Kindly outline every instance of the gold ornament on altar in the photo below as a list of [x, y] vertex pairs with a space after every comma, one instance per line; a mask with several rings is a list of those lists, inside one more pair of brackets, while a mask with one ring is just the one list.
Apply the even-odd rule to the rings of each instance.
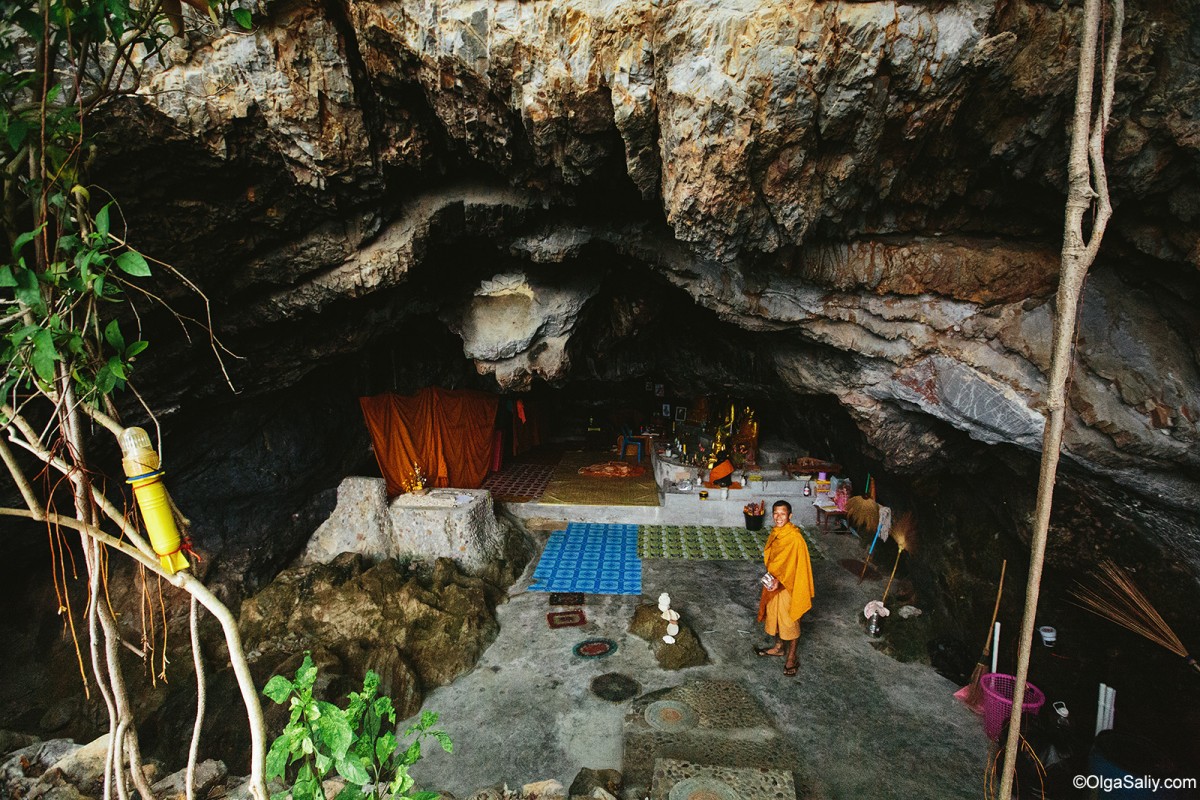
[[732, 436], [732, 450], [735, 456], [742, 461], [741, 466], [756, 466], [758, 438], [758, 426], [753, 408], [747, 405], [737, 421], [736, 427], [730, 430], [737, 430]]
[[420, 494], [425, 492], [428, 480], [421, 468], [415, 461], [411, 463], [412, 471], [411, 476], [401, 477], [400, 482], [401, 487], [404, 493], [409, 493]]

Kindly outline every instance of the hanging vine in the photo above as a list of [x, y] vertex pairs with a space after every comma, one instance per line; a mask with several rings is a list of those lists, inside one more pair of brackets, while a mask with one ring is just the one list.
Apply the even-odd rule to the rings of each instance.
[[[108, 597], [107, 556], [112, 549], [123, 553], [160, 578], [186, 591], [220, 622], [248, 717], [251, 734], [251, 792], [265, 800], [263, 718], [232, 614], [188, 569], [187, 560], [167, 568], [130, 518], [107, 497], [89, 460], [88, 443], [98, 434], [122, 435], [115, 397], [128, 388], [138, 357], [147, 347], [136, 312], [133, 332], [121, 326], [130, 288], [154, 297], [138, 285], [157, 263], [129, 245], [116, 202], [93, 203], [105, 193], [87, 182], [86, 171], [92, 148], [88, 127], [94, 113], [119, 96], [137, 91], [144, 70], [153, 68], [173, 35], [183, 32], [185, 18], [178, 0], [9, 0], [0, 9], [0, 244], [4, 255], [0, 262], [0, 456], [21, 493], [26, 509], [0, 509], [0, 514], [45, 522], [51, 546], [51, 569], [60, 610], [75, 642], [82, 672], [86, 667], [67, 588], [77, 569], [61, 532], [66, 528], [82, 534], [82, 564], [88, 592], [84, 611], [91, 670], [107, 710], [110, 732], [103, 797], [127, 798], [131, 786], [145, 800], [154, 800], [143, 773], [134, 720], [119, 657], [122, 641]], [[152, 644], [143, 643], [152, 679], [166, 680], [166, 610], [160, 588], [144, 584], [149, 613], [163, 617], [163, 643], [157, 665]], [[249, 28], [250, 13], [216, 0], [187, 0], [215, 21], [226, 15]], [[53, 498], [61, 485], [74, 501], [71, 517], [56, 509]], [[208, 325], [202, 325], [220, 356], [220, 347]]]

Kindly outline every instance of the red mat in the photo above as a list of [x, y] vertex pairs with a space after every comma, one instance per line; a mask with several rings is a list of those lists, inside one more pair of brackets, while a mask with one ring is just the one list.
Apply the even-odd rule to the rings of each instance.
[[547, 615], [548, 626], [552, 629], [581, 626], [586, 624], [586, 618], [582, 609], [574, 609], [573, 610], [549, 612]]
[[496, 500], [511, 502], [527, 502], [539, 498], [545, 490], [554, 471], [554, 465], [530, 464], [515, 464], [507, 467], [500, 472], [490, 474], [482, 484], [482, 488], [488, 489]]

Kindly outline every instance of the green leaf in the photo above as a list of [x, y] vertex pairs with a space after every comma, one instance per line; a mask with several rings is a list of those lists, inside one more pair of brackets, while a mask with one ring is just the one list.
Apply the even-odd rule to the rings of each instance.
[[45, 226], [45, 222], [34, 230], [24, 232], [17, 237], [12, 248], [12, 252], [15, 258], [24, 246], [37, 237]]
[[108, 364], [106, 364], [96, 373], [96, 390], [102, 395], [107, 395], [116, 387], [117, 381], [117, 376], [113, 374]]
[[31, 360], [35, 373], [44, 381], [49, 382], [53, 380], [55, 376], [54, 362], [58, 359], [58, 354], [55, 348], [52, 333], [43, 329], [33, 335], [33, 351]]
[[249, 10], [241, 8], [233, 8], [232, 15], [237, 23], [245, 30], [252, 30], [252, 16]]
[[23, 144], [30, 127], [24, 120], [18, 119], [12, 121], [8, 128], [7, 135], [7, 140], [9, 145], [13, 151], [19, 150]]
[[366, 796], [362, 790], [361, 786], [348, 782], [335, 798], [335, 800], [363, 800]]
[[385, 696], [375, 699], [373, 706], [373, 710], [376, 715], [383, 719], [389, 719], [394, 725], [396, 721], [396, 717], [391, 698]]
[[414, 793], [411, 796], [411, 800], [437, 800], [440, 796], [438, 792], [423, 791]]
[[385, 762], [398, 747], [398, 742], [394, 734], [389, 731], [380, 736], [375, 742], [375, 757], [381, 763]]
[[42, 18], [40, 15], [25, 9], [21, 9], [15, 13], [13, 19], [23, 29], [34, 39], [38, 41], [42, 40], [45, 31]]
[[316, 721], [316, 727], [318, 739], [327, 749], [335, 759], [344, 758], [350, 746], [353, 736], [351, 729], [343, 711], [332, 704], [321, 701], [317, 704], [320, 714]]
[[292, 682], [282, 675], [277, 675], [272, 677], [262, 692], [269, 698], [279, 704], [284, 703], [294, 688]]
[[13, 344], [18, 346], [26, 339], [32, 336], [41, 329], [39, 326], [30, 324], [21, 327], [9, 335], [10, 340]]
[[289, 761], [290, 751], [286, 735], [281, 735], [273, 742], [265, 760], [265, 778], [269, 780], [276, 777], [283, 777]]
[[109, 359], [106, 365], [109, 370], [118, 380], [122, 381], [127, 380], [128, 376], [125, 366], [118, 358], [114, 356]]
[[367, 771], [356, 757], [350, 756], [337, 761], [337, 768], [338, 774], [352, 783], [360, 785], [366, 784], [370, 781], [370, 777]]
[[433, 731], [432, 734], [441, 745], [444, 751], [448, 753], [453, 753], [453, 744], [449, 735], [442, 731]]
[[120, 254], [116, 259], [116, 264], [118, 268], [130, 275], [137, 277], [146, 277], [152, 274], [149, 266], [144, 257], [139, 253], [133, 250], [129, 250]]
[[123, 335], [121, 334], [118, 321], [114, 319], [104, 328], [104, 336], [106, 341], [117, 351], [123, 353], [125, 349], [125, 341]]
[[14, 293], [17, 299], [28, 306], [35, 308], [41, 308], [43, 304], [37, 277], [33, 271], [20, 265], [14, 271], [14, 277], [17, 284]]
[[102, 207], [95, 217], [94, 223], [97, 233], [103, 237], [107, 237], [110, 227], [109, 210], [111, 203]]
[[1, 266], [0, 267], [0, 288], [6, 288], [15, 287], [18, 285], [13, 275], [12, 269], [11, 265], [6, 264]]
[[96, 251], [89, 248], [78, 251], [75, 257], [75, 264], [81, 275], [85, 281], [91, 276], [90, 268], [91, 264], [96, 255]]
[[323, 800], [324, 795], [321, 789], [321, 785], [311, 774], [311, 770], [306, 766], [302, 771], [308, 770], [307, 774], [304, 778], [298, 777], [292, 789], [292, 794], [293, 800]]
[[400, 759], [400, 763], [404, 765], [412, 765], [418, 762], [421, 757], [421, 744], [420, 739], [415, 739], [409, 746]]
[[301, 665], [296, 672], [296, 686], [298, 690], [311, 689], [316, 680], [317, 670], [312, 661], [310, 653], [306, 651], [304, 659]]
[[139, 340], [130, 344], [125, 351], [125, 358], [131, 360], [145, 350], [146, 350], [149, 345], [148, 341]]

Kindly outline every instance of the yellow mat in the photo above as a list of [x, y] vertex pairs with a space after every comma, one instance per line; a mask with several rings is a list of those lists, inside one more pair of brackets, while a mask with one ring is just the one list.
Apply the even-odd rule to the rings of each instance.
[[614, 453], [590, 451], [569, 451], [564, 453], [538, 502], [545, 504], [584, 505], [622, 505], [659, 506], [658, 491], [649, 459], [643, 458], [641, 464], [645, 469], [645, 473], [637, 477], [618, 478], [585, 476], [578, 474], [579, 468], [615, 459]]

